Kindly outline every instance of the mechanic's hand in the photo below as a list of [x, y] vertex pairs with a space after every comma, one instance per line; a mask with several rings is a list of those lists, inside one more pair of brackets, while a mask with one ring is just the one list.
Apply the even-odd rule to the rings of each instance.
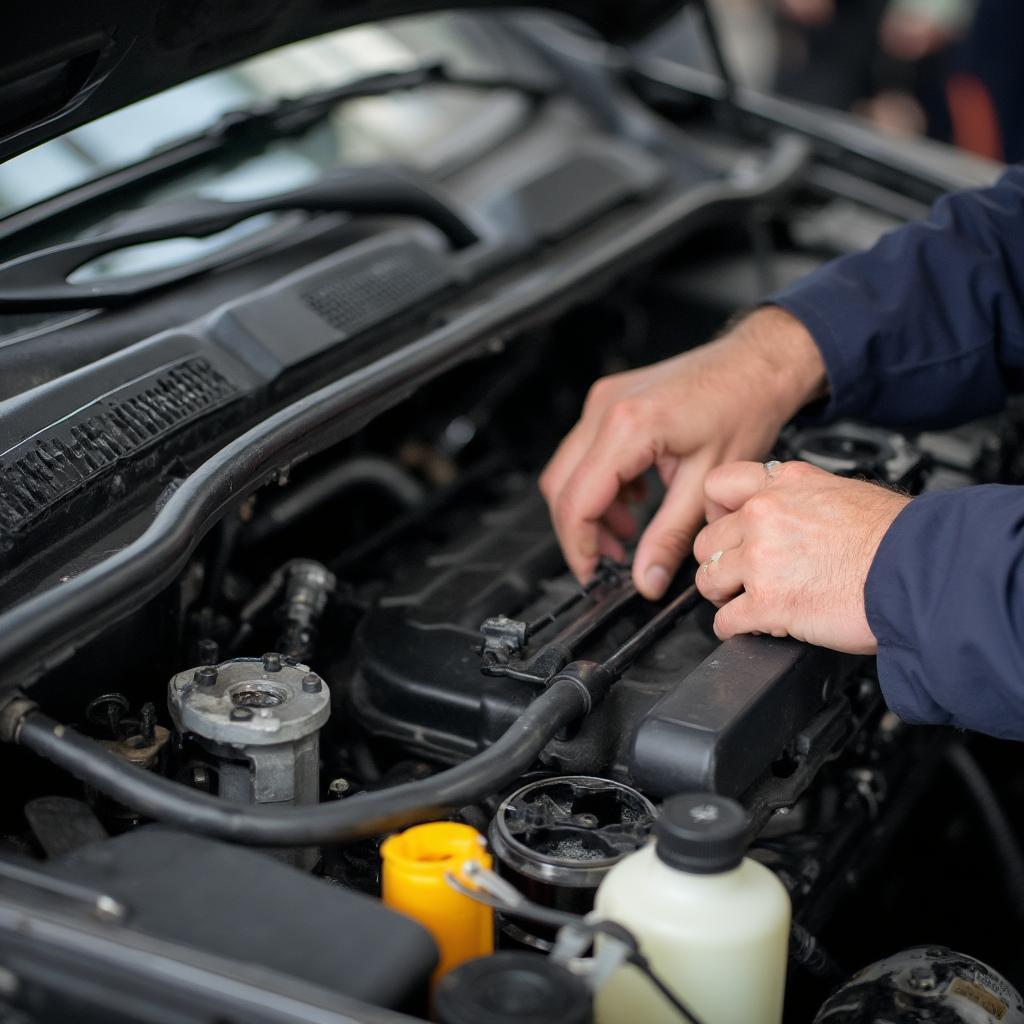
[[739, 462], [721, 466], [708, 475], [705, 485], [709, 523], [695, 540], [695, 555], [701, 562], [696, 584], [705, 597], [720, 605], [714, 628], [720, 639], [754, 632], [794, 638], [847, 653], [874, 654], [878, 645], [865, 617], [864, 584], [882, 538], [909, 498], [879, 485], [838, 477], [802, 462], [772, 464], [771, 472], [761, 463]]
[[623, 542], [635, 534], [636, 524], [625, 499], [642, 474], [654, 465], [667, 488], [665, 499], [638, 544], [632, 567], [637, 590], [650, 599], [660, 598], [690, 548], [704, 516], [703, 483], [708, 471], [722, 462], [762, 456], [775, 441], [782, 426], [807, 402], [825, 392], [825, 373], [818, 349], [802, 324], [779, 307], [759, 309], [717, 341], [656, 365], [606, 377], [592, 386], [580, 420], [561, 445], [539, 480], [569, 567], [582, 582], [590, 578], [602, 553], [618, 561], [624, 558]]

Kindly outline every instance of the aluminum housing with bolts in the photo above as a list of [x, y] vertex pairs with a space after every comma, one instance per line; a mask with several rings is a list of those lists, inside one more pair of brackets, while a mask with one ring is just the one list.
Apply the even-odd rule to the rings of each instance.
[[[319, 732], [330, 715], [330, 693], [322, 678], [306, 666], [287, 661], [277, 654], [266, 654], [262, 659], [241, 658], [191, 669], [173, 676], [169, 685], [169, 710], [179, 733], [192, 736], [214, 759], [221, 798], [247, 804], [315, 804], [319, 796]], [[299, 859], [304, 862], [314, 859], [315, 851]]]

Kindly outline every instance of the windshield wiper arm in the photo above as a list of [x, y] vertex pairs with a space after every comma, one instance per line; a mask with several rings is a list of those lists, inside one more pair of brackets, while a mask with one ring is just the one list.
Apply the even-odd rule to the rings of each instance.
[[313, 92], [226, 113], [199, 133], [178, 140], [155, 151], [144, 159], [102, 175], [0, 221], [0, 242], [5, 242], [74, 209], [142, 185], [150, 185], [191, 165], [230, 148], [262, 143], [303, 133], [320, 121], [341, 103], [431, 85], [450, 85], [483, 90], [510, 89], [539, 101], [551, 94], [551, 88], [539, 81], [509, 77], [464, 76], [453, 74], [442, 63], [430, 63], [399, 71], [382, 72]]
[[254, 136], [260, 140], [301, 133], [321, 120], [339, 103], [418, 88], [427, 85], [450, 85], [483, 90], [512, 89], [537, 100], [549, 96], [551, 89], [539, 83], [505, 77], [462, 76], [453, 74], [441, 62], [416, 66], [408, 70], [384, 72], [298, 96], [227, 113], [205, 131], [203, 135], [218, 138], [236, 138], [240, 136]]
[[251, 200], [231, 201], [197, 198], [138, 209], [121, 217], [116, 228], [104, 234], [48, 248], [0, 265], [0, 312], [18, 312], [105, 308], [130, 302], [153, 290], [189, 279], [221, 265], [239, 253], [231, 247], [184, 264], [98, 281], [71, 283], [67, 278], [76, 269], [99, 256], [126, 247], [183, 236], [206, 237], [259, 214], [285, 210], [328, 211], [412, 216], [430, 223], [446, 235], [453, 248], [463, 248], [478, 241], [478, 235], [442, 191], [411, 172], [398, 168], [380, 166], [337, 170], [299, 188]]

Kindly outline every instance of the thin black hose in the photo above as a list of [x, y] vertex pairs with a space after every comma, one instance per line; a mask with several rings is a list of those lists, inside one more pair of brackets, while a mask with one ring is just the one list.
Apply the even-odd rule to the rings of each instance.
[[648, 980], [673, 1007], [682, 1018], [690, 1024], [701, 1024], [700, 1020], [663, 980], [654, 972], [646, 958], [638, 951], [631, 956], [628, 961], [644, 974]]
[[1012, 824], [989, 780], [974, 757], [963, 744], [958, 743], [949, 747], [945, 754], [947, 761], [958, 777], [973, 801], [975, 808], [985, 824], [1002, 871], [1004, 883], [1011, 899], [1014, 911], [1019, 921], [1024, 921], [1024, 855]]
[[282, 809], [236, 804], [196, 791], [129, 764], [90, 739], [33, 709], [25, 718], [15, 738], [18, 743], [64, 769], [108, 797], [141, 814], [209, 837], [256, 846], [301, 846], [351, 842], [422, 821], [435, 819], [492, 794], [519, 779], [533, 764], [550, 739], [589, 709], [587, 694], [575, 682], [558, 680], [536, 697], [509, 729], [489, 748], [454, 767], [427, 778], [332, 803]]
[[291, 526], [328, 501], [338, 499], [342, 493], [359, 487], [372, 487], [387, 492], [405, 511], [421, 504], [427, 495], [426, 488], [409, 472], [397, 463], [379, 456], [357, 456], [326, 470], [314, 478], [292, 487], [288, 494], [272, 503], [253, 520], [246, 532], [244, 544], [250, 547]]

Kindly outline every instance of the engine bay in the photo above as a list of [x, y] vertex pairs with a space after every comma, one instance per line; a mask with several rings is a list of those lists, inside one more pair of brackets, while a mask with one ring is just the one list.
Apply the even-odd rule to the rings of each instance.
[[[341, 1001], [356, 1020], [390, 1020], [389, 1010], [424, 1017], [436, 958], [429, 936], [381, 898], [382, 840], [419, 821], [456, 822], [485, 837], [494, 875], [535, 906], [583, 917], [609, 868], [647, 842], [664, 797], [701, 791], [739, 799], [748, 813], [753, 856], [782, 879], [795, 908], [785, 1019], [809, 1022], [830, 991], [855, 969], [921, 943], [966, 950], [1012, 977], [1016, 966], [978, 904], [1013, 892], [1013, 839], [999, 805], [1017, 794], [985, 777], [1013, 754], [1005, 744], [904, 725], [885, 709], [870, 660], [832, 654], [790, 640], [745, 636], [721, 644], [710, 629], [713, 610], [695, 594], [691, 563], [657, 605], [638, 597], [625, 566], [609, 563], [583, 588], [567, 572], [534, 481], [594, 376], [676, 344], [664, 324], [692, 321], [696, 337], [717, 312], [685, 306], [662, 282], [585, 307], [443, 376], [402, 405], [244, 502], [203, 541], [173, 586], [3, 707], [3, 728], [20, 743], [1, 749], [8, 773], [0, 827], [10, 859], [0, 864], [0, 883], [17, 898], [59, 899], [91, 927], [115, 927], [141, 949], [187, 948], [210, 968], [230, 961], [260, 966], [260, 986], [284, 977]], [[1014, 415], [935, 434], [906, 435], [850, 423], [788, 427], [773, 453], [912, 491], [1018, 478]], [[495, 912], [495, 965], [512, 950], [546, 964], [560, 940], [553, 921], [523, 918], [500, 902]], [[163, 787], [160, 800], [126, 798], [112, 766], [101, 779], [56, 750], [72, 734]], [[39, 955], [20, 949], [23, 994], [48, 987]], [[933, 887], [983, 864], [970, 893], [948, 886], [935, 906]], [[65, 969], [98, 973], [98, 943]], [[281, 812], [301, 809], [305, 832], [280, 830]], [[182, 830], [190, 806], [182, 791], [206, 800]], [[214, 807], [250, 809], [250, 825]]]
[[[1011, 814], [1024, 798], [1014, 744], [904, 724], [886, 708], [873, 662], [766, 635], [718, 641], [690, 559], [659, 602], [642, 599], [625, 563], [606, 560], [583, 586], [567, 570], [536, 481], [596, 380], [697, 347], [775, 288], [921, 214], [962, 172], [901, 159], [827, 124], [814, 127], [640, 62], [627, 74], [590, 42], [530, 19], [470, 26], [502, 72], [481, 77], [436, 63], [379, 74], [234, 115], [135, 166], [122, 188], [84, 186], [4, 220], [0, 293], [0, 807], [0, 1019], [20, 1024], [59, 1020], [103, 1024], [389, 1024], [428, 1019], [450, 1024], [589, 1024], [662, 1021], [706, 1024], [666, 988], [634, 934], [599, 909], [606, 882], [670, 832], [680, 798], [705, 823], [732, 816], [732, 837], [786, 914], [778, 939], [786, 1024], [864, 1024], [893, 1004], [919, 1020], [1023, 1021], [1024, 956], [1011, 940], [1024, 922], [1024, 856]], [[786, 427], [765, 459], [796, 460], [914, 494], [984, 483], [1022, 483], [1020, 407], [999, 417], [927, 434], [805, 417]], [[429, 165], [410, 140], [398, 164], [351, 163], [330, 154], [348, 102], [440, 88], [474, 96], [474, 142]], [[324, 162], [312, 179], [238, 201], [201, 189], [300, 140]], [[229, 241], [195, 259], [132, 274], [133, 247], [226, 232]], [[599, 1008], [621, 972], [634, 972], [656, 1015]], [[631, 499], [638, 522], [651, 517], [664, 491], [655, 473]], [[750, 974], [698, 935], [710, 975]], [[193, 146], [210, 147], [193, 195], [185, 173]], [[776, 1024], [782, 1010], [760, 1007], [731, 1021]], [[755, 914], [749, 893], [734, 910], [738, 923]]]

